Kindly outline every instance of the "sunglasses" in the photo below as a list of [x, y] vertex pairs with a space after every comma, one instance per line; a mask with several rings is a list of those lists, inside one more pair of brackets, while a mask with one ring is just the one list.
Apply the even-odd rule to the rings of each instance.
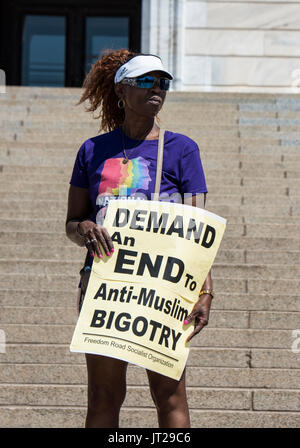
[[147, 75], [146, 76], [142, 76], [133, 78], [124, 78], [121, 82], [121, 83], [140, 88], [148, 89], [153, 87], [157, 82], [161, 90], [165, 91], [169, 90], [170, 84], [170, 79], [164, 78], [155, 78], [151, 76]]

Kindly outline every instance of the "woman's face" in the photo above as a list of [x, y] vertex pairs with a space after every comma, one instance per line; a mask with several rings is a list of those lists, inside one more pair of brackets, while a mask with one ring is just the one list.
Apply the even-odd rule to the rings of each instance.
[[[140, 88], [135, 86], [131, 86], [124, 84], [120, 83], [115, 86], [116, 94], [125, 101], [125, 114], [128, 112], [135, 112], [137, 115], [151, 117], [155, 117], [158, 113], [162, 107], [166, 96], [166, 91], [161, 90], [157, 82], [152, 88]], [[157, 79], [163, 76], [162, 72], [157, 71], [153, 71], [145, 74], [150, 75]]]

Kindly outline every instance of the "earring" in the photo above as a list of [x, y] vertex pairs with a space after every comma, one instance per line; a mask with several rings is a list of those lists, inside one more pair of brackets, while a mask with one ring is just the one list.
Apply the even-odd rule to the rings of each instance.
[[118, 103], [118, 108], [121, 109], [123, 109], [125, 106], [125, 101], [121, 98], [120, 100], [119, 98], [117, 105]]

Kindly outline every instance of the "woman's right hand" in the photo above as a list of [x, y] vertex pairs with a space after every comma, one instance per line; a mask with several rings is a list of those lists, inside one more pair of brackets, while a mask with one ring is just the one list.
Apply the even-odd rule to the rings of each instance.
[[79, 223], [77, 228], [80, 235], [84, 238], [85, 244], [89, 252], [94, 258], [95, 252], [99, 258], [102, 258], [104, 252], [108, 257], [114, 252], [114, 248], [113, 243], [109, 234], [105, 227], [98, 225], [88, 219]]

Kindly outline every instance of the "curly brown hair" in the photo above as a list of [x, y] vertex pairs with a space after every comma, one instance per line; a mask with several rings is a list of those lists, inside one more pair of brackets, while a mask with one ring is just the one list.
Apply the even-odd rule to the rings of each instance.
[[120, 67], [131, 59], [139, 54], [126, 49], [115, 50], [117, 51], [106, 50], [98, 61], [94, 64], [84, 80], [83, 85], [84, 91], [78, 104], [80, 104], [89, 99], [90, 106], [85, 109], [89, 112], [95, 112], [99, 107], [100, 109], [99, 115], [93, 117], [100, 120], [100, 130], [107, 131], [113, 130], [121, 126], [124, 120], [124, 109], [120, 109], [118, 106], [118, 98], [114, 89], [114, 76], [119, 67]]

